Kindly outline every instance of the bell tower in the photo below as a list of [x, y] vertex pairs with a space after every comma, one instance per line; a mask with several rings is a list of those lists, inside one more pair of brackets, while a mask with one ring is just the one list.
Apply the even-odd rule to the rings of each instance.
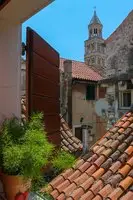
[[102, 37], [102, 32], [103, 26], [100, 20], [97, 15], [96, 10], [95, 8], [93, 16], [88, 26], [88, 40], [85, 41], [85, 53], [84, 57], [85, 63], [91, 67], [93, 69], [103, 75], [105, 66], [105, 50], [104, 39]]

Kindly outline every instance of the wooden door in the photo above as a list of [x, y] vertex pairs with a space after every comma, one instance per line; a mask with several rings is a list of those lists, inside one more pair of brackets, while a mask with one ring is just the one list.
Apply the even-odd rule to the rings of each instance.
[[26, 62], [27, 60], [26, 69], [26, 92], [27, 112], [27, 116], [30, 116], [32, 112], [40, 111], [44, 113], [44, 121], [49, 140], [53, 143], [57, 145], [60, 145], [61, 138], [60, 137], [60, 116], [59, 118], [60, 110], [60, 102], [59, 100], [60, 96], [59, 73], [59, 54], [43, 39], [34, 31], [30, 28], [28, 26], [27, 31], [27, 57]]

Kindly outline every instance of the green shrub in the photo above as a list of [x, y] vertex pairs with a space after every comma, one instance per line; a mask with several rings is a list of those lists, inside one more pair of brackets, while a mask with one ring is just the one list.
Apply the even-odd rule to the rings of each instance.
[[43, 120], [43, 116], [41, 113], [37, 113], [32, 115], [31, 120], [27, 123], [23, 125], [21, 124], [17, 118], [13, 118], [4, 122], [2, 128], [2, 134], [0, 138], [0, 146], [1, 144], [0, 151], [1, 167], [4, 172], [10, 175], [21, 175], [26, 178], [30, 178], [33, 179], [41, 175], [41, 168], [47, 165], [49, 161], [49, 159], [52, 154], [52, 153], [54, 146], [48, 142], [45, 130], [44, 131]]
[[75, 161], [75, 157], [71, 154], [67, 152], [63, 151], [59, 151], [61, 152], [58, 152], [57, 156], [53, 158], [52, 163], [52, 165], [55, 169], [60, 170], [64, 170], [70, 168], [74, 165]]
[[[31, 116], [30, 120], [23, 124], [21, 123], [19, 119], [15, 118], [7, 119], [3, 124], [1, 129], [0, 144], [0, 167], [5, 174], [12, 175], [21, 175], [25, 179], [31, 179], [33, 186], [34, 190], [39, 190], [36, 188], [45, 187], [46, 181], [58, 174], [62, 171], [72, 166], [75, 162], [75, 157], [67, 152], [61, 151], [56, 152], [55, 146], [48, 142], [47, 135], [44, 125], [43, 117], [43, 113], [35, 113]], [[47, 177], [42, 175], [41, 169], [45, 167], [51, 162], [51, 169], [54, 170], [54, 175]], [[57, 153], [55, 156], [55, 152]]]

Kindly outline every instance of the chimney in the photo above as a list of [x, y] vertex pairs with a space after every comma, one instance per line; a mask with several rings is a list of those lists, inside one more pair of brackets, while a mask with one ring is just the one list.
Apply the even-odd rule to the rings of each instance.
[[92, 127], [93, 126], [85, 125], [86, 124], [82, 125], [82, 133], [83, 147], [83, 153], [87, 153], [89, 151], [91, 139], [92, 137], [91, 131]]

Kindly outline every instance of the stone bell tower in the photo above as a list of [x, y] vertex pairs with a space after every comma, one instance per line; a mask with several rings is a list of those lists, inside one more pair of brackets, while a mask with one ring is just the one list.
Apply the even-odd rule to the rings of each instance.
[[94, 13], [92, 18], [88, 26], [88, 40], [85, 41], [85, 53], [84, 57], [85, 63], [91, 67], [93, 69], [103, 75], [105, 66], [105, 48], [104, 39], [102, 37], [102, 32], [103, 26], [96, 13], [96, 10], [94, 10]]

